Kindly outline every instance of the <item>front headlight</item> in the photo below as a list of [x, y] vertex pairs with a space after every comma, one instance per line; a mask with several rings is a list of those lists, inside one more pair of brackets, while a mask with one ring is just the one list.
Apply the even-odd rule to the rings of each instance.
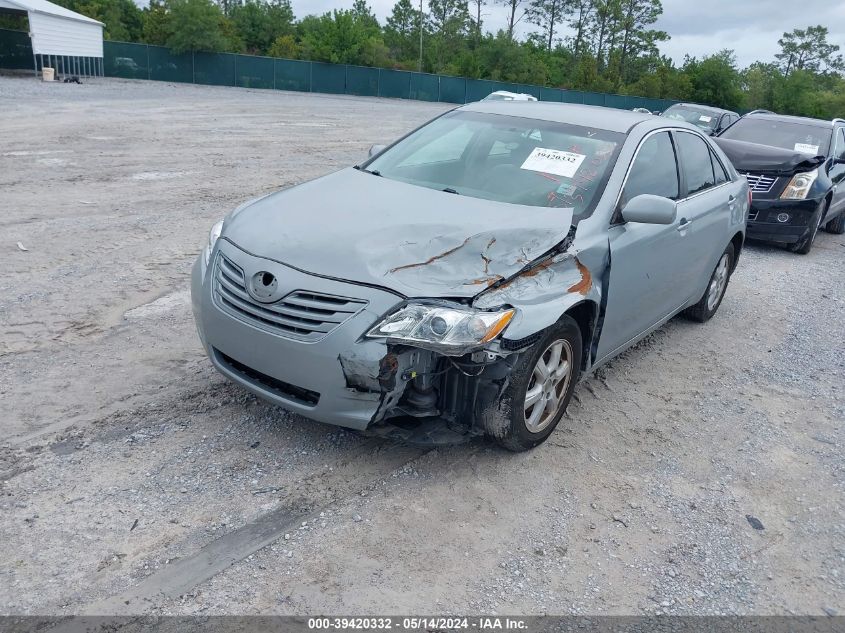
[[810, 189], [818, 176], [818, 168], [809, 172], [799, 173], [794, 176], [781, 195], [780, 199], [801, 200], [806, 199]]
[[513, 318], [515, 309], [489, 312], [465, 308], [418, 304], [408, 304], [385, 318], [366, 333], [367, 338], [381, 338], [394, 343], [404, 343], [450, 355], [460, 356], [491, 341], [501, 334]]
[[211, 227], [208, 238], [208, 242], [205, 249], [204, 255], [206, 267], [209, 263], [211, 254], [216, 243], [222, 232], [224, 220], [220, 220]]

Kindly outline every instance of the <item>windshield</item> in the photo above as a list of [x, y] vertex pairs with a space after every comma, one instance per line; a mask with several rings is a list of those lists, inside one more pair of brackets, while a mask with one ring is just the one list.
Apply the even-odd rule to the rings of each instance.
[[680, 120], [694, 125], [708, 132], [713, 130], [719, 119], [719, 114], [708, 109], [685, 106], [672, 106], [663, 112], [663, 116], [675, 120]]
[[507, 95], [496, 93], [491, 93], [482, 100], [487, 101], [497, 101], [512, 100], [515, 98], [511, 95]]
[[625, 137], [619, 133], [527, 118], [461, 111], [455, 111], [442, 116], [416, 131], [362, 167], [378, 175], [416, 185], [473, 197], [528, 206], [572, 208], [576, 219], [588, 216], [603, 189], [619, 148]]
[[736, 140], [771, 146], [815, 156], [820, 155], [827, 155], [832, 132], [828, 129], [813, 125], [768, 119], [758, 118], [742, 118], [723, 133], [720, 137]]

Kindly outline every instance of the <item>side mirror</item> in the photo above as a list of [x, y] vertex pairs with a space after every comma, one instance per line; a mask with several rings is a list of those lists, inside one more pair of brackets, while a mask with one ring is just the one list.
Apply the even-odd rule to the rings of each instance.
[[648, 194], [643, 194], [635, 197], [628, 202], [622, 210], [622, 218], [627, 222], [668, 225], [675, 221], [677, 212], [677, 203], [665, 197]]
[[386, 147], [386, 145], [380, 144], [376, 144], [371, 146], [368, 153], [368, 157], [371, 158], [382, 152]]

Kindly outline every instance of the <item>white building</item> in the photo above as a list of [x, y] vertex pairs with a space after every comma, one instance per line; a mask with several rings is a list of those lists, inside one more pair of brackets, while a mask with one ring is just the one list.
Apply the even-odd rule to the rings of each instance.
[[103, 75], [103, 23], [90, 18], [45, 0], [0, 0], [0, 13], [27, 14], [33, 53], [33, 65], [37, 74], [44, 67], [53, 67], [59, 75]]

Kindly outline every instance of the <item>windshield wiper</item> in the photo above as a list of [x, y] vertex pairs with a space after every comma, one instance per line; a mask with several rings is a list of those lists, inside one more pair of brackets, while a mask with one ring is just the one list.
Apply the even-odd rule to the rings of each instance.
[[377, 176], [382, 176], [382, 174], [377, 170], [368, 170], [359, 166], [355, 165], [354, 168], [360, 171]]
[[444, 192], [459, 195], [460, 195], [458, 191], [452, 188], [448, 187], [445, 188], [441, 190]]

